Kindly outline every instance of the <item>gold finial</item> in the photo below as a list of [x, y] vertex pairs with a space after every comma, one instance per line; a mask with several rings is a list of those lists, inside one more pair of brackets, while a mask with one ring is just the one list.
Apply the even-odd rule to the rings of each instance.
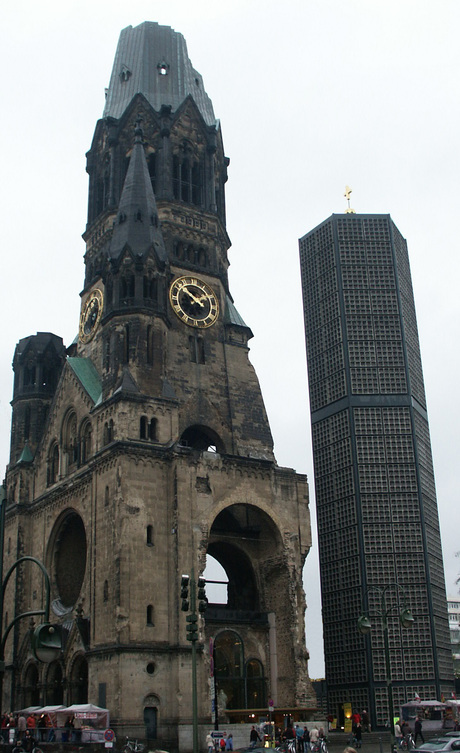
[[351, 208], [350, 203], [352, 190], [348, 185], [345, 187], [345, 191], [344, 196], [347, 200], [348, 206], [346, 210], [345, 209], [345, 213], [355, 213], [355, 209]]

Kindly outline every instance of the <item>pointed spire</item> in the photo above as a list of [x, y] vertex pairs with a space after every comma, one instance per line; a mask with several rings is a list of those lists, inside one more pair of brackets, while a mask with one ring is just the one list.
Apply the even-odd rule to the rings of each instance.
[[17, 462], [17, 464], [29, 463], [33, 461], [33, 454], [27, 441], [26, 442], [23, 449], [21, 454]]
[[133, 254], [145, 257], [152, 248], [159, 260], [165, 261], [167, 257], [159, 221], [157, 208], [147, 164], [143, 142], [143, 133], [139, 116], [136, 123], [133, 149], [121, 196], [108, 255], [114, 259], [118, 259], [127, 245]]

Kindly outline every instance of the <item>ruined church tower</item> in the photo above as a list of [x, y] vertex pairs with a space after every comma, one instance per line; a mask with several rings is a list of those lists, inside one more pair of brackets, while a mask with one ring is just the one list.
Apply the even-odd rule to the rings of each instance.
[[[271, 433], [257, 377], [248, 357], [251, 331], [237, 311], [229, 288], [225, 204], [227, 166], [221, 131], [201, 76], [191, 65], [183, 35], [154, 23], [145, 23], [121, 32], [102, 119], [98, 120], [87, 160], [89, 191], [84, 280], [77, 337], [67, 348], [55, 334], [43, 333], [21, 339], [16, 348], [10, 462], [7, 471], [7, 509], [4, 568], [24, 553], [42, 560], [51, 576], [52, 620], [63, 625], [65, 642], [60, 659], [47, 666], [32, 658], [28, 620], [18, 621], [7, 644], [4, 708], [89, 701], [109, 709], [116, 732], [156, 740], [157, 747], [186, 750], [192, 716], [191, 645], [186, 639], [186, 615], [181, 611], [180, 582], [182, 573], [203, 574], [208, 556], [218, 561], [227, 575], [227, 603], [210, 604], [198, 624], [198, 718], [209, 730], [214, 695], [221, 698], [219, 721], [237, 722], [246, 709], [265, 716], [270, 697], [276, 708], [308, 709], [315, 705], [308, 675], [304, 627], [305, 605], [301, 571], [311, 544], [307, 478], [276, 464]], [[24, 568], [4, 605], [10, 616], [37, 607], [44, 597], [41, 576]]]

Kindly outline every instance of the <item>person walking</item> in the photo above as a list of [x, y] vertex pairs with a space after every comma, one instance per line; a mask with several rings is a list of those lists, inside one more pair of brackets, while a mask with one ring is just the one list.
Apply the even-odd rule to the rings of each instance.
[[420, 736], [423, 744], [425, 742], [422, 730], [422, 721], [420, 717], [417, 717], [414, 726], [414, 743], [416, 747], [418, 735], [419, 736]]
[[354, 737], [355, 735], [356, 745], [357, 749], [361, 748], [362, 742], [362, 728], [361, 723], [357, 723], [355, 728], [355, 732]]
[[254, 725], [253, 725], [250, 732], [250, 748], [254, 748], [256, 746], [257, 742], [258, 741], [262, 742], [261, 738]]

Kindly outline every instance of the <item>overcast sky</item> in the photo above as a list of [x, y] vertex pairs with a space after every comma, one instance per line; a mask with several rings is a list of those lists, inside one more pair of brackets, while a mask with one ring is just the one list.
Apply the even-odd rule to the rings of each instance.
[[0, 330], [0, 466], [8, 462], [12, 379], [11, 362], [17, 340], [42, 330], [56, 333], [69, 345], [77, 332], [82, 281], [87, 195], [85, 160], [97, 119], [101, 116], [120, 29], [148, 20], [171, 26], [185, 35], [192, 64], [201, 73], [217, 117], [221, 120], [226, 154], [231, 159], [227, 189], [227, 228], [232, 241], [230, 283], [236, 306], [254, 333], [250, 355], [259, 376], [274, 437], [278, 463], [309, 475], [314, 544], [305, 569], [310, 677], [324, 676], [309, 410], [297, 239], [333, 213], [345, 211], [344, 185], [352, 186], [352, 207], [363, 213], [389, 213], [408, 241], [427, 395], [448, 592], [455, 593], [460, 507], [457, 494], [460, 411], [458, 402], [459, 350], [459, 141], [460, 3], [456, 0], [283, 0], [179, 0], [121, 3], [105, 0], [19, 0], [2, 4], [0, 31], [2, 58], [1, 179], [3, 325]]

